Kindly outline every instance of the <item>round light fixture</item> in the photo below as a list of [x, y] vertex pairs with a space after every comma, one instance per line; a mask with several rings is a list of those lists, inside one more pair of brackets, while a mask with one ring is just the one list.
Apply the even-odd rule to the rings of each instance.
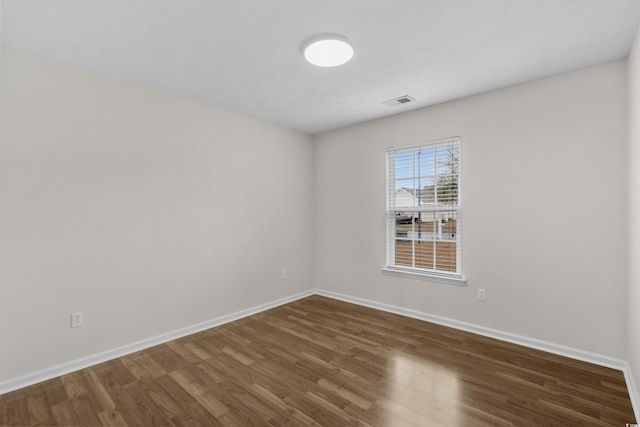
[[308, 41], [303, 48], [303, 53], [306, 60], [314, 65], [322, 67], [332, 67], [341, 65], [349, 61], [353, 56], [353, 48], [347, 39], [336, 35], [317, 36]]

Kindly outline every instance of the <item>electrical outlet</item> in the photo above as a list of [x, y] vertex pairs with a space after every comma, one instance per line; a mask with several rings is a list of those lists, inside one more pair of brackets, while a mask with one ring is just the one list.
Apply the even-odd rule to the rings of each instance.
[[284, 280], [287, 278], [287, 270], [285, 269], [281, 269], [281, 279]]
[[477, 300], [480, 301], [486, 301], [486, 290], [484, 289], [478, 289], [477, 292]]
[[71, 313], [71, 328], [83, 327], [83, 312], [73, 312], [75, 313]]

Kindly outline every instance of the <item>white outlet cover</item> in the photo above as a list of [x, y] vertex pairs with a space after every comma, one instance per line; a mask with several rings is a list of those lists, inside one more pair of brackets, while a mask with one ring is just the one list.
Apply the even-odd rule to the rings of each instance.
[[83, 312], [73, 312], [75, 313], [71, 313], [71, 328], [83, 327]]

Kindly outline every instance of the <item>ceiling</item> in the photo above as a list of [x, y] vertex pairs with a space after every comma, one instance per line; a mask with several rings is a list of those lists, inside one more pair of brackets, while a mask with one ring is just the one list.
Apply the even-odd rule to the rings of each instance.
[[[313, 134], [602, 63], [626, 58], [640, 23], [640, 0], [262, 0], [2, 0], [2, 46], [26, 52], [196, 101]], [[356, 51], [352, 61], [338, 68], [319, 68], [306, 63], [300, 52], [303, 42], [320, 33], [337, 33], [351, 40]], [[388, 108], [382, 101], [410, 94], [415, 102]]]

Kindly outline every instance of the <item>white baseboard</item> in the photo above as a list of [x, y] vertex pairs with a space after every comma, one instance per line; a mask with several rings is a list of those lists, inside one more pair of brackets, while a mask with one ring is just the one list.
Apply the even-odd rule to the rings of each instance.
[[293, 295], [213, 319], [184, 328], [146, 339], [117, 348], [41, 370], [8, 380], [0, 382], [0, 395], [85, 368], [136, 352], [217, 326], [237, 320], [314, 294], [313, 289]]
[[583, 361], [623, 371], [626, 361], [605, 356], [532, 338], [472, 324], [413, 310], [360, 298], [324, 290], [316, 289], [315, 294], [400, 315], [462, 330], [484, 336], [564, 356]]
[[606, 356], [549, 342], [476, 325], [400, 307], [320, 289], [315, 289], [314, 294], [388, 312], [461, 330], [535, 349], [618, 370], [623, 372], [636, 418], [640, 422], [640, 395], [629, 365], [627, 361]]
[[626, 367], [623, 371], [628, 390], [633, 407], [636, 419], [636, 423], [640, 423], [640, 395], [636, 381], [630, 366], [627, 362]]
[[15, 378], [0, 382], [0, 395], [123, 356], [214, 327], [240, 319], [315, 294], [408, 317], [458, 329], [532, 348], [615, 369], [623, 372], [637, 421], [640, 421], [640, 394], [630, 367], [627, 361], [540, 340], [421, 312], [391, 305], [320, 289], [313, 289], [267, 303], [216, 318], [208, 321], [146, 339], [90, 356], [68, 362]]

